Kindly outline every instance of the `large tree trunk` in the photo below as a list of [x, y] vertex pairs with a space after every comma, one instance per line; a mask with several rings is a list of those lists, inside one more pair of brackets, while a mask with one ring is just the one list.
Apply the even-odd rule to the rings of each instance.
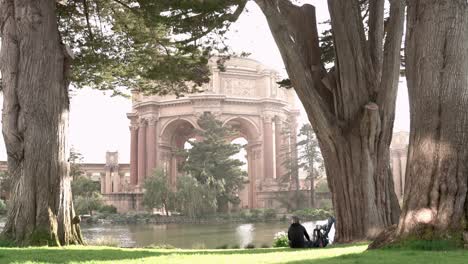
[[8, 156], [8, 170], [14, 180], [7, 221], [2, 234], [13, 240], [19, 245], [63, 245], [83, 243], [78, 223], [79, 219], [75, 217], [72, 201], [70, 179], [68, 170], [66, 135], [67, 137], [69, 103], [67, 74], [69, 67], [69, 58], [60, 40], [55, 11], [55, 0], [0, 0], [0, 26], [2, 43], [0, 57], [0, 64], [3, 81], [4, 102], [3, 107], [3, 134]]
[[455, 0], [445, 1], [437, 0], [427, 1], [415, 0], [408, 2], [408, 11], [406, 44], [406, 68], [410, 103], [411, 125], [408, 163], [406, 173], [405, 194], [402, 212], [397, 232], [400, 238], [410, 236], [429, 239], [439, 237], [464, 229], [468, 220], [467, 184], [468, 176], [468, 3], [464, 0]]
[[335, 68], [330, 72], [326, 71], [320, 59], [320, 52], [314, 7], [310, 5], [296, 6], [289, 1], [277, 0], [256, 0], [266, 17], [281, 54], [291, 81], [302, 102], [317, 136], [323, 155], [337, 221], [336, 240], [342, 242], [372, 238], [387, 226], [398, 222], [399, 208], [389, 166], [389, 145], [391, 141], [397, 88], [399, 75], [400, 52], [404, 15], [404, 6], [402, 0], [391, 0], [391, 6], [388, 30], [385, 33], [383, 19], [383, 0], [370, 1], [369, 41], [366, 37], [357, 1], [341, 0], [330, 0], [329, 4], [336, 57]]

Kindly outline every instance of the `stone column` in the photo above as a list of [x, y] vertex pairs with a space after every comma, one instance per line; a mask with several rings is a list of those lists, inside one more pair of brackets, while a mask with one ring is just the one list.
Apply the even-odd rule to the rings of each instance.
[[131, 127], [130, 125], [131, 138], [130, 155], [131, 153], [130, 160], [130, 184], [133, 186], [137, 185], [138, 179], [138, 168], [137, 164], [138, 160], [138, 127], [134, 125], [132, 125]]
[[157, 145], [156, 138], [156, 123], [157, 125], [156, 119], [152, 118], [148, 120], [148, 125], [146, 143], [147, 141], [147, 168], [146, 170], [148, 175], [145, 176], [152, 176], [153, 173], [156, 166], [156, 143]]
[[100, 180], [101, 186], [101, 194], [105, 194], [106, 192], [106, 178], [105, 173], [103, 176], [102, 172], [100, 176], [101, 182]]
[[275, 118], [275, 147], [276, 167], [276, 177], [277, 179], [282, 177], [285, 175], [285, 171], [283, 161], [284, 161], [283, 157], [284, 153], [283, 146], [282, 121], [277, 115]]
[[274, 168], [273, 141], [272, 116], [266, 116], [264, 117], [263, 126], [263, 138], [264, 160], [264, 178], [267, 179], [273, 179], [274, 175]]
[[253, 148], [253, 156], [255, 167], [254, 165], [253, 190], [253, 208], [257, 208], [261, 206], [259, 206], [257, 187], [262, 184], [259, 182], [261, 181], [260, 177], [263, 173], [263, 165], [262, 161], [264, 157], [263, 157], [261, 149], [261, 146]]
[[251, 147], [252, 146], [246, 146], [247, 158], [247, 173], [249, 182], [248, 189], [248, 207], [249, 209], [253, 208], [253, 194], [255, 186], [254, 170], [255, 162], [253, 158], [253, 151]]
[[112, 176], [112, 173], [111, 176], [113, 180], [114, 184], [114, 188], [113, 192], [116, 193], [120, 193], [121, 191], [121, 181], [119, 171], [118, 165], [117, 167], [114, 167], [114, 171]]
[[138, 180], [137, 185], [142, 186], [144, 182], [144, 180], [146, 176], [146, 133], [147, 125], [145, 121], [141, 120], [138, 133]]
[[105, 188], [106, 194], [111, 193], [112, 193], [112, 186], [111, 171], [108, 166], [107, 168], [106, 166], [106, 174], [105, 178], [106, 184]]

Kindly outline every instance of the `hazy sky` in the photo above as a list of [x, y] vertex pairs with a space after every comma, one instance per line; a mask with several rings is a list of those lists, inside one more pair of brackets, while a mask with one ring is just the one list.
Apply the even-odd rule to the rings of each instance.
[[[85, 162], [101, 163], [105, 161], [105, 151], [119, 151], [119, 163], [129, 163], [130, 134], [129, 129], [129, 122], [125, 115], [131, 110], [131, 100], [120, 97], [111, 97], [101, 92], [89, 89], [81, 89], [71, 100], [70, 127], [70, 144], [84, 155]], [[235, 52], [245, 51], [251, 53], [250, 57], [257, 60], [270, 67], [275, 69], [284, 76], [285, 72], [281, 57], [269, 30], [266, 20], [257, 6], [251, 0], [247, 6], [248, 12], [244, 12], [229, 33], [229, 43]], [[409, 131], [409, 111], [406, 87], [403, 79], [398, 92], [395, 125], [395, 131]], [[299, 2], [307, 2], [315, 5], [317, 9], [317, 18], [319, 22], [328, 19], [328, 9], [324, 0], [309, 0]], [[2, 137], [0, 141], [0, 160], [6, 160], [6, 153]], [[303, 113], [301, 121], [306, 122], [307, 118]]]

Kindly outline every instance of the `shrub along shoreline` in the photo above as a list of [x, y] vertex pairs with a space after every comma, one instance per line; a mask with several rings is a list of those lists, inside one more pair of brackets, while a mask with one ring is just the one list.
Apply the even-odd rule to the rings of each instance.
[[305, 209], [285, 214], [279, 214], [273, 209], [254, 209], [244, 211], [226, 214], [220, 214], [208, 215], [204, 217], [193, 218], [181, 215], [176, 215], [166, 216], [157, 214], [143, 213], [129, 213], [125, 214], [109, 213], [105, 213], [99, 212], [91, 216], [82, 216], [82, 222], [89, 224], [98, 224], [102, 223], [111, 224], [153, 224], [184, 223], [223, 223], [254, 222], [263, 222], [288, 221], [291, 215], [296, 215], [300, 217], [302, 221], [312, 221], [323, 220], [334, 214], [331, 209]]

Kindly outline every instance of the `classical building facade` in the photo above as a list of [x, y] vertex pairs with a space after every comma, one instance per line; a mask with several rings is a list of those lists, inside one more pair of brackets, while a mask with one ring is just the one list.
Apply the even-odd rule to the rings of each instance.
[[280, 89], [277, 84], [278, 78], [276, 72], [251, 59], [234, 58], [226, 62], [225, 71], [220, 71], [215, 63], [211, 65], [212, 75], [211, 82], [203, 87], [204, 92], [180, 98], [172, 96], [146, 96], [135, 90], [132, 95], [133, 104], [132, 111], [126, 115], [130, 121], [131, 139], [130, 182], [134, 193], [141, 193], [144, 179], [153, 173], [154, 169], [158, 168], [166, 172], [172, 185], [176, 185], [176, 180], [182, 173], [179, 166], [184, 159], [177, 153], [188, 140], [195, 137], [193, 130], [199, 128], [197, 120], [204, 112], [210, 112], [226, 125], [233, 127], [238, 132], [238, 136], [243, 138], [249, 143], [245, 146], [249, 182], [240, 194], [241, 208], [255, 208], [274, 207], [274, 194], [280, 187], [275, 179], [286, 173], [279, 150], [295, 145], [295, 137], [286, 138], [283, 131], [286, 127], [295, 135], [297, 130], [297, 117], [299, 113], [294, 104], [295, 96], [293, 90]]

